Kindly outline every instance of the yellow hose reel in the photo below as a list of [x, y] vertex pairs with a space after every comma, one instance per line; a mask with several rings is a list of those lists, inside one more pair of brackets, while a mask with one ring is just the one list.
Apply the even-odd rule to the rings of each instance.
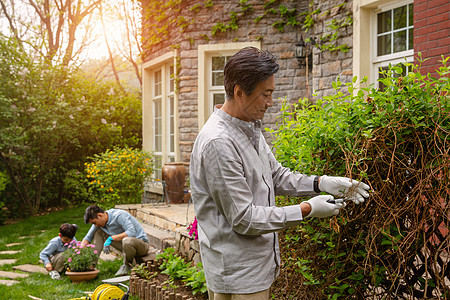
[[121, 300], [124, 295], [125, 294], [123, 290], [116, 286], [111, 285], [107, 284], [102, 284], [96, 288], [94, 292], [91, 296], [91, 300]]
[[119, 287], [108, 284], [103, 284], [99, 286], [98, 286], [93, 293], [89, 296], [79, 298], [69, 299], [72, 300], [82, 300], [80, 299], [87, 300], [123, 300], [128, 299], [128, 294], [124, 294], [126, 293], [121, 289]]

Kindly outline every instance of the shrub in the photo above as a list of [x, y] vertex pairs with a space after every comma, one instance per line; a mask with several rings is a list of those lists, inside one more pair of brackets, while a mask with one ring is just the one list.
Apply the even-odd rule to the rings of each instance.
[[[304, 98], [295, 104], [284, 103], [279, 130], [273, 132], [275, 153], [282, 164], [301, 173], [341, 175], [364, 181], [370, 185], [373, 191], [367, 202], [357, 206], [350, 202], [339, 216], [327, 220], [315, 219], [307, 220], [303, 226], [287, 230], [281, 235], [282, 253], [284, 264], [279, 280], [288, 280], [286, 292], [292, 295], [312, 293], [333, 299], [350, 297], [363, 298], [375, 295], [388, 298], [409, 297], [424, 298], [449, 295], [445, 280], [449, 279], [442, 259], [450, 250], [448, 229], [450, 212], [448, 188], [450, 163], [448, 139], [450, 126], [449, 75], [446, 58], [438, 71], [439, 78], [421, 74], [417, 66], [407, 65], [412, 71], [403, 78], [401, 66], [391, 67], [380, 80], [386, 87], [384, 92], [371, 86], [364, 87], [364, 80], [357, 85], [357, 78], [344, 86], [339, 80], [333, 83], [336, 93], [318, 100], [315, 104]], [[290, 204], [299, 200], [279, 197], [278, 204]]]
[[72, 169], [82, 170], [87, 157], [100, 153], [115, 146], [141, 148], [142, 128], [141, 99], [139, 92], [128, 90], [113, 82], [93, 82], [92, 78], [87, 78], [71, 67], [57, 66], [49, 66], [48, 61], [40, 61], [28, 55], [15, 39], [0, 35], [0, 149], [1, 155], [0, 170], [7, 172], [10, 182], [2, 196], [7, 204], [11, 217], [37, 214], [41, 209], [61, 205], [63, 201], [70, 201], [80, 194], [72, 195], [70, 190], [64, 186], [65, 172]]
[[90, 185], [98, 191], [100, 198], [99, 202], [103, 206], [108, 207], [112, 207], [116, 204], [131, 203], [139, 203], [141, 199], [143, 183], [145, 179], [151, 176], [153, 169], [152, 170], [153, 159], [152, 155], [140, 150], [128, 148], [123, 149], [115, 148], [98, 155], [94, 155], [91, 163], [86, 163], [86, 176], [90, 181]]
[[97, 193], [95, 193], [94, 189], [89, 189], [89, 181], [84, 173], [74, 169], [66, 172], [64, 179], [64, 186], [63, 201], [69, 204], [74, 205], [87, 202], [95, 202], [98, 197]]
[[[9, 181], [8, 176], [4, 173], [0, 171], [0, 197], [4, 192]], [[7, 208], [6, 208], [4, 203], [3, 200], [0, 200], [0, 225], [4, 225], [3, 224], [7, 218]], [[3, 199], [3, 197], [0, 198], [1, 199]]]

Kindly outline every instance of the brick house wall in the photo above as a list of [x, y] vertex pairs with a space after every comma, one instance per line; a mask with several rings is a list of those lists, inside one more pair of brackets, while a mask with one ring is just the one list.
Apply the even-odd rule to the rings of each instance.
[[450, 53], [450, 2], [447, 0], [435, 0], [431, 1], [427, 0], [414, 0], [414, 52], [416, 57], [419, 52], [422, 53], [422, 59], [427, 58], [428, 60], [422, 63], [421, 74], [431, 73], [435, 76], [437, 75], [436, 70], [440, 65], [441, 55], [448, 56]]
[[[304, 97], [309, 97], [316, 90], [319, 96], [328, 95], [331, 91], [331, 82], [336, 80], [339, 75], [342, 81], [346, 82], [351, 80], [352, 74], [351, 27], [342, 30], [338, 43], [346, 42], [350, 47], [350, 52], [344, 53], [339, 51], [335, 53], [325, 52], [321, 53], [319, 49], [313, 48], [313, 68], [307, 72], [305, 66], [300, 66], [294, 54], [295, 44], [300, 38], [301, 33], [305, 39], [309, 35], [319, 35], [328, 30], [326, 26], [327, 22], [346, 13], [352, 6], [351, 1], [336, 0], [328, 1], [315, 0], [315, 5], [320, 7], [323, 11], [332, 11], [318, 17], [313, 29], [307, 34], [301, 30], [301, 25], [295, 26], [286, 25], [282, 33], [271, 25], [281, 18], [277, 15], [268, 13], [259, 22], [255, 22], [255, 18], [265, 13], [264, 2], [253, 0], [248, 2], [254, 10], [239, 17], [238, 30], [231, 30], [211, 36], [211, 28], [219, 22], [226, 23], [230, 21], [230, 12], [237, 12], [242, 11], [237, 1], [214, 0], [212, 7], [205, 7], [203, 0], [183, 1], [179, 7], [179, 13], [187, 20], [192, 21], [182, 33], [178, 28], [170, 27], [168, 38], [155, 45], [147, 46], [150, 26], [154, 21], [145, 17], [145, 11], [148, 6], [149, 0], [143, 0], [143, 28], [142, 33], [143, 59], [144, 63], [160, 56], [176, 48], [179, 56], [178, 124], [179, 136], [179, 149], [181, 162], [188, 163], [193, 144], [198, 133], [198, 53], [198, 45], [261, 41], [261, 49], [270, 51], [277, 57], [280, 68], [275, 77], [276, 81], [276, 90], [273, 95], [274, 99], [274, 106], [267, 111], [263, 121], [263, 127], [275, 128], [281, 107], [281, 101], [277, 98], [284, 98], [293, 103]], [[278, 4], [282, 4], [290, 9], [295, 8], [298, 13], [308, 10], [309, 1], [300, 0], [298, 1], [279, 1]], [[271, 138], [270, 133], [264, 132], [265, 137], [270, 145]], [[332, 8], [343, 2], [347, 3], [338, 10]]]

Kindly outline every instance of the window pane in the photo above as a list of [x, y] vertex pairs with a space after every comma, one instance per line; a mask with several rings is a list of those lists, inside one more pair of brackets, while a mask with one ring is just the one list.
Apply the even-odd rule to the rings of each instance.
[[394, 9], [394, 30], [403, 28], [407, 26], [407, 6], [404, 6]]
[[[403, 77], [407, 75], [411, 70], [412, 69], [411, 66], [405, 67], [407, 66], [403, 63], [399, 63], [394, 66], [399, 67], [403, 68], [402, 69], [402, 73], [400, 74], [399, 74], [394, 70], [392, 70], [392, 72], [391, 76], [395, 78]], [[381, 67], [379, 73], [379, 78], [385, 78], [390, 75], [387, 74], [383, 74], [381, 73], [383, 70], [387, 72], [389, 69], [389, 67], [387, 66], [385, 67]], [[383, 83], [379, 81], [379, 89], [383, 91], [384, 91], [386, 87]]]
[[162, 137], [159, 135], [155, 135], [155, 151], [161, 152], [162, 150]]
[[388, 12], [380, 13], [378, 15], [378, 33], [383, 33], [389, 31], [391, 31], [391, 11], [386, 11]]
[[385, 35], [378, 37], [378, 44], [377, 49], [378, 47], [377, 54], [379, 56], [389, 54], [391, 53], [391, 35], [389, 34], [387, 35]]
[[170, 66], [169, 82], [170, 82], [169, 88], [169, 92], [173, 92], [174, 90], [174, 66]]
[[161, 177], [162, 161], [161, 156], [157, 155], [155, 155], [154, 158], [154, 173], [155, 179], [157, 179], [161, 180], [162, 176]]
[[161, 101], [155, 101], [154, 104], [155, 109], [154, 114], [155, 114], [155, 118], [161, 117], [162, 113], [161, 108]]
[[162, 149], [162, 114], [161, 101], [158, 101], [154, 102], [154, 146], [155, 146], [154, 150], [157, 151], [161, 151]]
[[394, 48], [394, 53], [407, 50], [406, 47], [406, 30], [403, 31], [395, 32], [394, 33], [394, 44], [393, 42]]
[[414, 18], [413, 20], [413, 4], [410, 4], [408, 9], [409, 11], [409, 22], [408, 26], [413, 26], [414, 23], [413, 22]]
[[413, 30], [412, 28], [407, 32], [409, 32], [408, 45], [408, 50], [413, 49]]
[[213, 97], [213, 106], [220, 104], [224, 104], [225, 100], [225, 94], [221, 93], [222, 94], [214, 94]]
[[223, 86], [224, 84], [224, 76], [223, 71], [219, 71], [221, 72], [213, 72], [212, 75], [212, 85], [215, 86]]
[[[386, 71], [387, 73], [388, 67], [383, 67], [381, 68], [380, 69], [379, 78], [384, 78], [388, 75], [380, 73], [383, 71]], [[379, 83], [379, 90], [384, 91], [386, 87], [386, 85], [384, 85], [380, 80]]]
[[223, 71], [225, 64], [225, 57], [223, 56], [219, 57], [212, 57], [212, 70], [215, 71], [219, 71], [217, 70]]
[[174, 152], [175, 147], [174, 140], [175, 127], [174, 124], [174, 99], [175, 98], [171, 97], [169, 99], [170, 110], [169, 125], [169, 152]]
[[155, 96], [160, 96], [161, 94], [162, 76], [162, 71], [160, 70], [156, 72], [155, 73], [155, 84], [154, 88], [155, 92]]

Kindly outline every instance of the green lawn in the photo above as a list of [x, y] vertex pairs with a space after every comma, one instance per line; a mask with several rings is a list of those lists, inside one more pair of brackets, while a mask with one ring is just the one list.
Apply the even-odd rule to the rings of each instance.
[[[32, 217], [10, 225], [0, 226], [0, 251], [11, 250], [21, 250], [20, 253], [9, 255], [0, 254], [0, 259], [5, 259], [14, 258], [18, 261], [12, 265], [4, 265], [0, 266], [0, 270], [5, 271], [13, 271], [13, 265], [30, 264], [44, 266], [39, 261], [39, 253], [47, 244], [50, 239], [58, 235], [61, 223], [76, 223], [79, 227], [75, 237], [80, 241], [89, 229], [90, 225], [84, 224], [83, 218], [85, 206], [67, 209], [42, 216]], [[83, 297], [85, 291], [94, 291], [96, 287], [102, 284], [101, 280], [113, 277], [116, 272], [122, 263], [121, 258], [115, 260], [106, 262], [100, 261], [98, 267], [100, 271], [99, 276], [95, 280], [85, 283], [73, 284], [67, 276], [63, 275], [61, 281], [53, 280], [47, 275], [36, 273], [30, 273], [29, 277], [21, 279], [15, 279], [21, 282], [11, 286], [0, 285], [0, 291], [1, 299], [31, 299], [28, 295], [47, 300], [50, 299], [67, 299]], [[21, 245], [9, 247], [5, 245], [12, 243], [24, 243]], [[139, 299], [131, 296], [129, 299]], [[28, 237], [23, 239], [19, 237]]]

